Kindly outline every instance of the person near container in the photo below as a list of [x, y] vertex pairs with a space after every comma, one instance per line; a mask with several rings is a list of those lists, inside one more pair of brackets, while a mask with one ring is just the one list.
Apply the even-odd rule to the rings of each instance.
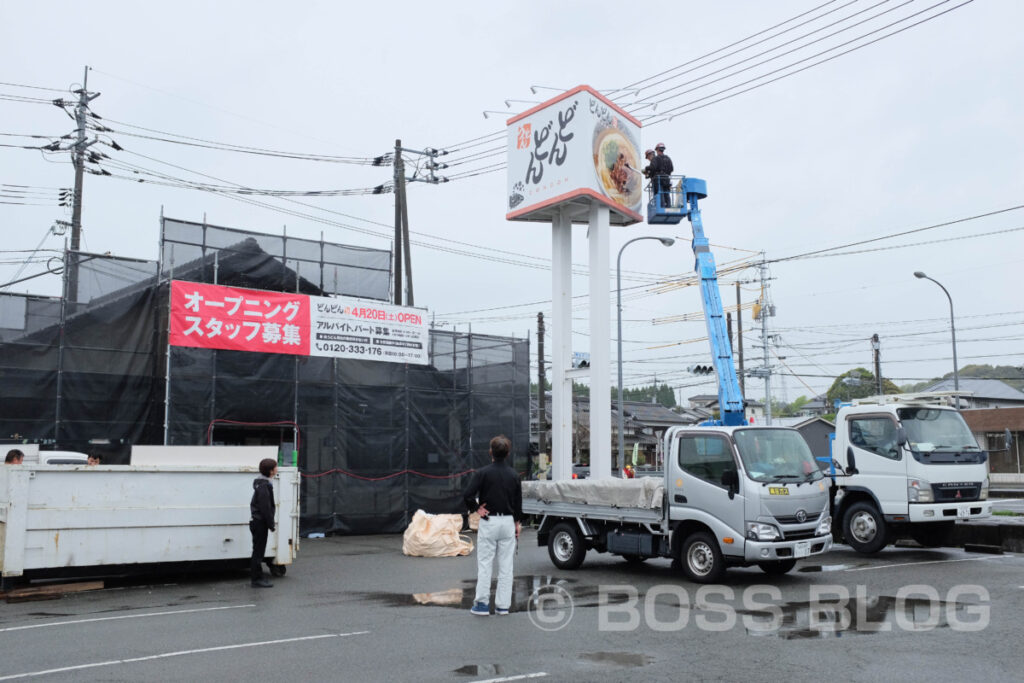
[[517, 542], [521, 532], [522, 506], [522, 490], [520, 478], [507, 462], [511, 447], [510, 440], [503, 434], [491, 439], [488, 450], [493, 462], [476, 472], [464, 492], [464, 501], [468, 510], [478, 513], [480, 517], [477, 542], [477, 581], [474, 603], [470, 611], [475, 616], [488, 616], [490, 612], [490, 591], [493, 566], [497, 560], [498, 574], [494, 603], [496, 615], [508, 615], [511, 604], [514, 556]]
[[18, 449], [10, 449], [6, 455], [5, 460], [5, 464], [12, 465], [19, 465], [23, 464], [24, 456], [23, 452]]
[[277, 472], [277, 463], [274, 459], [266, 458], [259, 463], [260, 476], [253, 481], [253, 493], [250, 504], [251, 517], [249, 525], [252, 536], [252, 552], [250, 564], [251, 576], [251, 585], [256, 588], [268, 588], [274, 586], [263, 574], [262, 568], [269, 531], [275, 531], [275, 504], [272, 480]]

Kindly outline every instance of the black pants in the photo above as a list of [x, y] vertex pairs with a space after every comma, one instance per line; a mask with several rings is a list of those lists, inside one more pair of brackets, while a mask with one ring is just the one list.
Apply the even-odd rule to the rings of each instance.
[[670, 176], [664, 175], [655, 176], [655, 188], [661, 198], [661, 207], [668, 207], [671, 203], [669, 194], [671, 190], [671, 180]]
[[264, 560], [268, 535], [268, 527], [265, 521], [261, 519], [252, 519], [249, 524], [253, 542], [252, 553], [250, 563], [251, 577], [254, 582], [263, 578], [262, 568], [262, 564]]

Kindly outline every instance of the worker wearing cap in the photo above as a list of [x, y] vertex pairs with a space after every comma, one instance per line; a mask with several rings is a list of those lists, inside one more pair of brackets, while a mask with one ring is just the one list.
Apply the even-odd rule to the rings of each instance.
[[645, 151], [644, 156], [648, 164], [643, 170], [644, 176], [650, 178], [651, 176], [651, 164], [655, 156], [655, 153], [653, 149], [649, 149]]
[[659, 142], [655, 148], [656, 154], [648, 157], [650, 163], [646, 170], [648, 176], [652, 178], [652, 189], [661, 195], [661, 206], [670, 206], [669, 194], [671, 186], [670, 176], [674, 169], [671, 159], [664, 153], [666, 144]]

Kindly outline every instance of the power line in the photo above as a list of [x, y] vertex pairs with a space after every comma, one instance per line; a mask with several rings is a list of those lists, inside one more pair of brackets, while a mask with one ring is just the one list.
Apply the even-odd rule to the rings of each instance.
[[[627, 106], [635, 108], [654, 102], [659, 104], [685, 94], [681, 93], [659, 100], [654, 100], [656, 97], [700, 81], [756, 58], [770, 53], [829, 28], [845, 22], [852, 18], [885, 4], [888, 0], [883, 1], [848, 16], [782, 43], [711, 72], [632, 102]], [[761, 65], [797, 51], [851, 29], [886, 13], [894, 11], [915, 0], [908, 0], [900, 5], [853, 24], [841, 30], [802, 45], [776, 56], [706, 83], [697, 89], [753, 69]], [[745, 51], [753, 47], [817, 20], [822, 17], [815, 18], [740, 49], [721, 56], [704, 64], [682, 72], [668, 79], [656, 82], [654, 85], [670, 81], [714, 63]], [[855, 0], [830, 11], [820, 16], [825, 16], [856, 3]]]
[[[354, 157], [298, 152], [292, 152], [226, 143], [148, 128], [103, 117], [103, 121], [108, 122], [170, 137], [160, 137], [113, 129], [103, 123], [92, 122], [89, 128], [102, 133], [110, 133], [193, 147], [263, 156], [300, 160], [372, 166], [389, 166], [393, 163], [390, 155], [381, 155], [374, 157]], [[92, 119], [99, 119], [96, 115], [92, 113]], [[172, 137], [182, 138], [176, 140]]]
[[768, 32], [825, 7], [837, 1], [838, 0], [830, 0], [830, 1], [788, 19], [775, 25], [741, 39], [723, 47], [696, 58], [690, 60], [684, 63], [640, 80], [625, 86], [625, 89], [635, 88], [646, 82], [685, 67], [696, 62], [719, 53]]
[[881, 241], [958, 224], [1002, 214], [1022, 209], [1024, 205], [1017, 205], [1005, 208], [952, 220], [927, 226], [844, 244], [785, 257], [767, 260], [768, 264], [778, 263], [811, 257], [819, 254]]
[[943, 11], [902, 28], [857, 46], [764, 82], [697, 106], [691, 106], [705, 100], [755, 82], [769, 76], [862, 39], [946, 3], [952, 0], [945, 0], [914, 14], [813, 55], [711, 94], [683, 104], [644, 119], [644, 123], [648, 126], [666, 122], [678, 116], [690, 113], [784, 79], [851, 53], [940, 17], [973, 2], [973, 0], [966, 0], [959, 5]]

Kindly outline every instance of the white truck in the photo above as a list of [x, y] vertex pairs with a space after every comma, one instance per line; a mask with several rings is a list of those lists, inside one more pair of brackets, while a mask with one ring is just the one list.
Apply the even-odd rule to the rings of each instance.
[[873, 554], [900, 537], [910, 537], [922, 545], [932, 547], [948, 544], [957, 520], [978, 520], [990, 516], [988, 469], [988, 454], [978, 446], [970, 430], [957, 409], [940, 404], [949, 398], [949, 393], [871, 397], [840, 408], [837, 414], [832, 456], [834, 534], [860, 553]]
[[[64, 573], [91, 573], [122, 570], [143, 565], [202, 561], [239, 560], [250, 557], [249, 506], [259, 453], [252, 465], [213, 464], [214, 455], [205, 458], [209, 464], [165, 464], [147, 465], [109, 465], [33, 464], [0, 466], [0, 579], [5, 586], [20, 579]], [[296, 556], [299, 542], [299, 473], [295, 467], [280, 467], [274, 482], [277, 530], [269, 535], [266, 555], [274, 563], [273, 573], [281, 575]], [[211, 454], [226, 450], [213, 447], [188, 448], [188, 452]], [[276, 457], [276, 447], [261, 454]]]
[[551, 561], [560, 569], [579, 568], [588, 550], [618, 554], [631, 563], [654, 557], [671, 558], [693, 582], [710, 583], [719, 580], [728, 566], [757, 566], [770, 575], [790, 572], [798, 559], [828, 552], [832, 545], [828, 484], [800, 433], [786, 427], [671, 427], [664, 436], [665, 468], [663, 479], [653, 478], [524, 482], [523, 512], [539, 516], [538, 545], [547, 545]]

